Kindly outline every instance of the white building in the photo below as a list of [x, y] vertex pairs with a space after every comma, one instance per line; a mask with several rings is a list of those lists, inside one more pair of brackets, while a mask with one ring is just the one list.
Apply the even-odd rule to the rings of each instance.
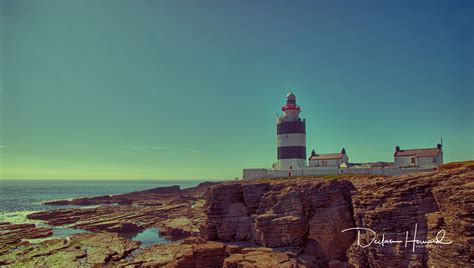
[[309, 159], [309, 166], [311, 167], [315, 167], [332, 166], [339, 167], [344, 164], [348, 164], [348, 157], [344, 148], [343, 147], [340, 153], [324, 154], [316, 154], [315, 150], [313, 150]]
[[403, 150], [398, 146], [396, 147], [394, 157], [394, 162], [396, 167], [406, 167], [429, 168], [433, 168], [443, 164], [443, 158], [442, 145], [438, 144], [436, 148], [414, 149], [407, 149]]

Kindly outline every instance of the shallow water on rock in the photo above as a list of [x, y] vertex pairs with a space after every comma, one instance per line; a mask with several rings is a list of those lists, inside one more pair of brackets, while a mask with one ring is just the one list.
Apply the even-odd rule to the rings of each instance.
[[39, 243], [46, 240], [61, 238], [68, 238], [73, 235], [75, 234], [82, 233], [90, 233], [89, 231], [82, 229], [77, 229], [65, 227], [60, 227], [52, 226], [44, 224], [37, 224], [37, 226], [42, 227], [52, 228], [53, 233], [52, 236], [50, 236], [43, 238], [27, 239], [23, 239], [23, 241], [27, 241], [31, 243]]
[[142, 231], [137, 233], [122, 233], [119, 235], [129, 240], [140, 241], [141, 243], [141, 248], [143, 248], [152, 245], [169, 243], [173, 241], [171, 241], [165, 238], [159, 236], [159, 228], [147, 228]]
[[53, 227], [53, 234], [51, 238], [57, 238], [68, 237], [74, 234], [81, 233], [90, 233], [89, 231], [81, 229], [77, 229], [64, 227]]
[[[0, 221], [8, 221], [14, 224], [21, 224], [26, 223], [35, 224], [39, 227], [53, 228], [53, 235], [48, 237], [43, 238], [29, 239], [25, 239], [22, 241], [28, 241], [31, 243], [39, 243], [46, 240], [60, 238], [68, 238], [75, 234], [82, 233], [90, 233], [92, 232], [83, 229], [79, 229], [73, 228], [66, 226], [52, 226], [47, 224], [40, 220], [33, 220], [26, 218], [26, 215], [37, 211], [23, 211], [19, 212], [4, 212], [0, 213]], [[119, 233], [120, 236], [127, 239], [141, 242], [141, 248], [143, 248], [151, 245], [171, 243], [171, 241], [165, 238], [159, 236], [159, 228], [147, 228], [140, 232], [130, 233]]]

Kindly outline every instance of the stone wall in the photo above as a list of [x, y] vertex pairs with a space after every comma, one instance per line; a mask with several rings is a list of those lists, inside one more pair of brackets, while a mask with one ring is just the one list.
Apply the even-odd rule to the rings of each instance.
[[257, 169], [243, 169], [243, 179], [273, 178], [279, 178], [291, 176], [322, 176], [326, 175], [349, 174], [356, 174], [369, 175], [371, 174], [392, 176], [418, 172], [431, 171], [433, 168], [418, 168], [414, 167], [410, 168], [392, 167], [357, 167], [341, 168], [334, 166], [327, 166], [323, 167], [304, 167], [301, 169], [288, 170], [268, 169], [261, 168]]

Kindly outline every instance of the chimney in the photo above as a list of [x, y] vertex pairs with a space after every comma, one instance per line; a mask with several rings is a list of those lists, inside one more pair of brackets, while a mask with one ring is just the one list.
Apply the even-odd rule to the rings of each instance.
[[346, 151], [344, 147], [343, 147], [341, 151], [341, 154], [346, 154]]
[[316, 156], [316, 153], [314, 149], [313, 149], [311, 153], [311, 156]]
[[397, 145], [395, 149], [396, 152], [399, 152], [400, 150], [400, 146]]
[[442, 144], [438, 143], [437, 145], [437, 149], [440, 149], [441, 151], [442, 147]]

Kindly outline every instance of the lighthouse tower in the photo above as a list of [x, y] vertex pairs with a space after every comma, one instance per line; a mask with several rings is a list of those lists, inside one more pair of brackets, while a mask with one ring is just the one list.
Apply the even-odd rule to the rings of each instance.
[[296, 98], [294, 94], [290, 92], [286, 97], [286, 104], [281, 108], [284, 114], [277, 119], [277, 150], [278, 168], [283, 170], [300, 169], [306, 165], [306, 141], [305, 120], [299, 117], [300, 107], [296, 105]]

